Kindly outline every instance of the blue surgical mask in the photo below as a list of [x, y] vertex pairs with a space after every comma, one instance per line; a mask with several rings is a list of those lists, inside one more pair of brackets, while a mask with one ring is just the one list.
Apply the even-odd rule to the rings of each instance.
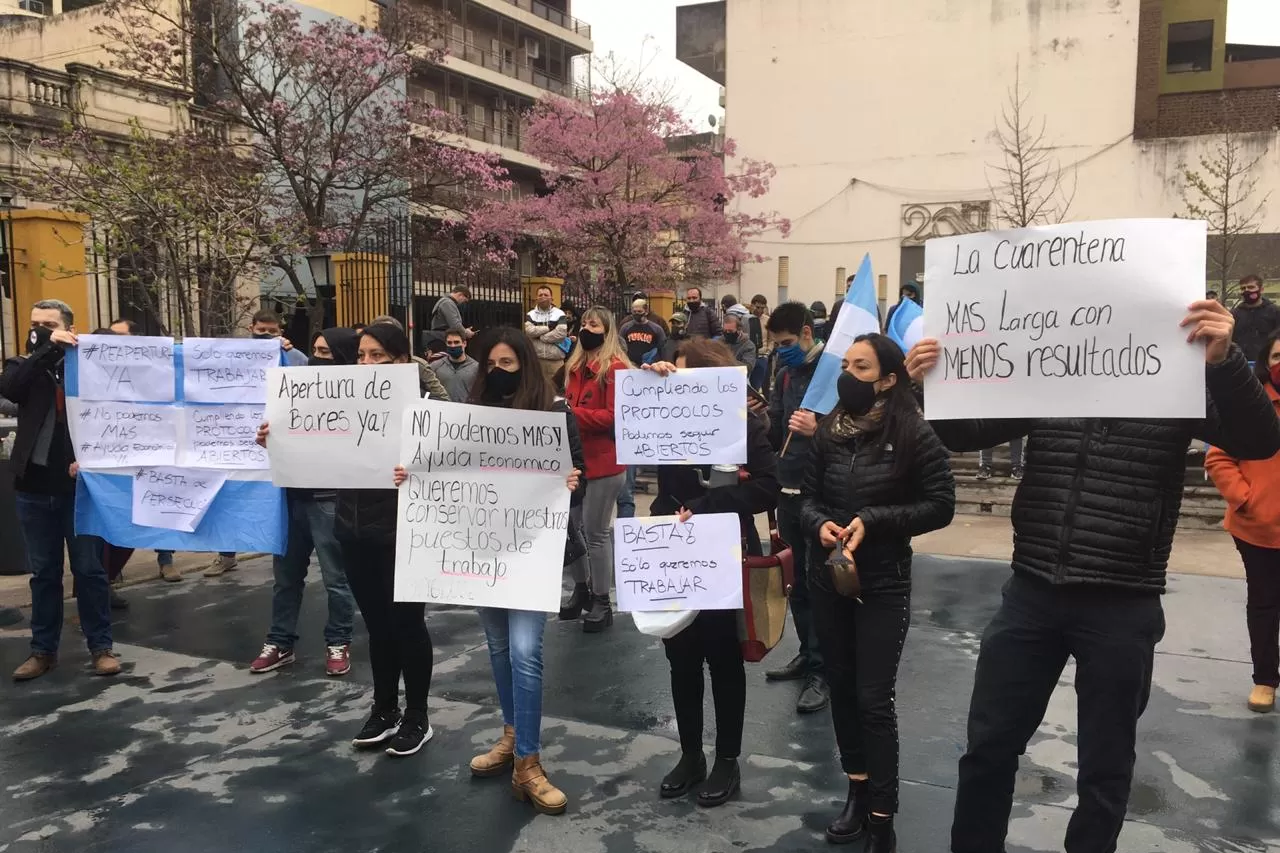
[[803, 364], [805, 359], [806, 354], [799, 344], [792, 344], [792, 345], [777, 348], [776, 352], [778, 363], [784, 366], [791, 367], [797, 366]]
[[450, 347], [446, 347], [446, 352], [451, 358], [458, 359], [464, 356], [465, 348], [461, 346], [454, 346]]

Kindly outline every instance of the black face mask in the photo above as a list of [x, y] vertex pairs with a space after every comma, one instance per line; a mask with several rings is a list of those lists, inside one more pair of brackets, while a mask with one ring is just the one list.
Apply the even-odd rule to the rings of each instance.
[[28, 337], [26, 350], [28, 354], [32, 353], [38, 348], [49, 341], [52, 334], [51, 330], [43, 326], [39, 326], [31, 329]]
[[323, 358], [315, 356], [311, 356], [308, 360], [308, 365], [314, 367], [335, 365], [336, 363], [333, 358]]
[[273, 339], [278, 336], [272, 334], [262, 333], [252, 333], [251, 337], [254, 339], [263, 340]]
[[584, 349], [589, 352], [594, 351], [601, 347], [605, 339], [604, 334], [592, 331], [583, 328], [579, 333], [578, 338]]
[[701, 307], [701, 303], [696, 301], [686, 302], [686, 306], [690, 312], [697, 312]]
[[734, 344], [738, 342], [739, 338], [739, 332], [724, 332], [723, 335], [724, 341], [729, 344]]
[[686, 336], [686, 331], [684, 327], [673, 326], [671, 332], [672, 338], [681, 339]]
[[839, 399], [842, 407], [848, 414], [855, 416], [862, 416], [867, 414], [874, 405], [877, 395], [874, 384], [860, 379], [847, 372], [842, 372], [838, 380], [837, 387]]
[[486, 374], [485, 390], [484, 395], [487, 399], [496, 400], [507, 398], [515, 394], [518, 389], [522, 379], [522, 370], [508, 371], [500, 367], [495, 367]]

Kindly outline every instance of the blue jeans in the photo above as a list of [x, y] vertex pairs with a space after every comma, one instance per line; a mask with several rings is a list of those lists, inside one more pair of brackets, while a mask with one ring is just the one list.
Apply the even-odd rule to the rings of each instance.
[[635, 518], [635, 493], [637, 466], [629, 466], [626, 471], [625, 481], [617, 499], [617, 518]]
[[324, 630], [326, 645], [350, 645], [353, 629], [355, 602], [347, 581], [334, 531], [335, 498], [318, 499], [287, 493], [288, 523], [288, 542], [285, 555], [273, 557], [274, 589], [272, 603], [272, 624], [266, 641], [283, 649], [292, 649], [298, 639], [296, 632], [311, 555], [315, 553], [320, 565], [321, 575], [328, 597], [328, 619]]
[[514, 727], [516, 740], [515, 755], [520, 758], [539, 753], [543, 691], [543, 634], [547, 618], [545, 613], [491, 608], [481, 608], [479, 612], [486, 635], [494, 677], [505, 723]]
[[75, 583], [77, 606], [82, 629], [91, 653], [110, 650], [112, 646], [108, 579], [102, 560], [105, 544], [99, 537], [74, 534], [74, 494], [52, 495], [17, 492], [15, 496], [17, 516], [21, 527], [31, 579], [32, 609], [32, 653], [54, 655], [58, 652], [64, 613], [63, 554], [65, 545]]

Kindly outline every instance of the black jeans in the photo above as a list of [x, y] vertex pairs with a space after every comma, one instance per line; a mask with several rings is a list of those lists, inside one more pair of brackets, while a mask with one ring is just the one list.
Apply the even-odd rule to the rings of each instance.
[[399, 684], [403, 675], [407, 710], [426, 711], [433, 666], [433, 646], [425, 621], [425, 603], [394, 603], [394, 580], [395, 550], [394, 543], [385, 544], [360, 541], [342, 540], [339, 544], [348, 583], [365, 623], [369, 637], [370, 663], [374, 678], [374, 701], [377, 708], [385, 710], [399, 708]]
[[1236, 538], [1235, 542], [1244, 564], [1247, 582], [1247, 601], [1246, 614], [1254, 671], [1254, 684], [1280, 688], [1280, 550], [1256, 546]]
[[897, 672], [910, 622], [910, 593], [865, 594], [860, 602], [836, 593], [827, 578], [825, 564], [813, 574], [810, 584], [814, 623], [824, 656], [826, 672], [831, 692], [831, 710], [842, 770], [847, 774], [868, 774], [871, 811], [880, 814], [896, 814], [898, 807], [898, 777], [899, 743], [895, 701]]
[[823, 669], [823, 655], [813, 622], [808, 581], [812, 561], [818, 560], [820, 569], [825, 556], [820, 551], [817, 543], [806, 530], [800, 516], [800, 506], [801, 500], [799, 495], [780, 494], [776, 513], [779, 533], [784, 541], [792, 547], [795, 581], [790, 597], [790, 608], [799, 640], [801, 656], [806, 660], [810, 673], [821, 673]]
[[671, 667], [672, 694], [682, 751], [687, 753], [702, 752], [704, 692], [703, 665], [705, 661], [710, 671], [716, 722], [716, 758], [739, 758], [742, 743], [746, 696], [745, 670], [738, 634], [738, 610], [702, 611], [691, 625], [674, 637], [664, 640], [665, 651]]
[[1155, 646], [1164, 635], [1165, 623], [1159, 595], [1095, 587], [1065, 588], [1015, 574], [1004, 586], [1002, 605], [985, 631], [980, 648], [968, 721], [968, 748], [960, 763], [951, 847], [953, 853], [1003, 853], [1019, 757], [1038, 728], [1069, 655], [1077, 662], [1075, 685], [1078, 703], [1078, 805], [1067, 827], [1065, 853], [1114, 853], [1125, 815], [1134, 770], [1137, 723], [1149, 700]]

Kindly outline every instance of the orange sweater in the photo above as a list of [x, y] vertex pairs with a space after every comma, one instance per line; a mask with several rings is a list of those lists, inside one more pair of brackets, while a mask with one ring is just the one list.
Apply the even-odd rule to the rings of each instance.
[[[1224, 522], [1224, 528], [1234, 536], [1250, 544], [1265, 548], [1280, 549], [1280, 454], [1262, 461], [1245, 461], [1234, 459], [1219, 449], [1212, 448], [1205, 459], [1205, 469], [1226, 501], [1228, 506]], [[1268, 395], [1280, 412], [1280, 395], [1270, 383], [1264, 383]]]

